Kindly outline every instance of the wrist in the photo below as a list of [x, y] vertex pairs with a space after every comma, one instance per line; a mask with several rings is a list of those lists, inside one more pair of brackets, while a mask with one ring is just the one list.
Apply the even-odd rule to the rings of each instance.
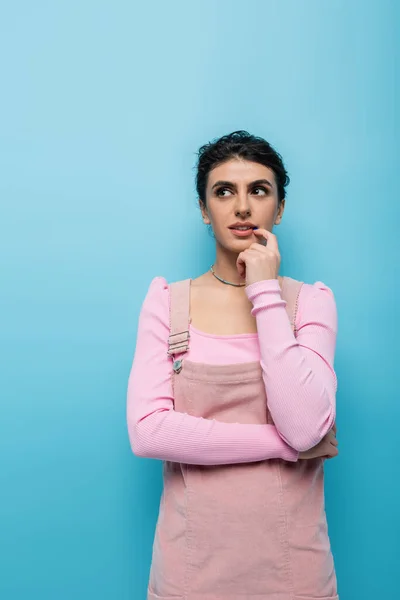
[[281, 293], [281, 289], [280, 284], [278, 278], [269, 278], [260, 280], [246, 282], [246, 286], [245, 289], [246, 293], [250, 299], [265, 293]]
[[270, 274], [272, 275], [268, 275], [260, 277], [250, 278], [246, 280], [246, 286], [249, 286], [258, 283], [266, 281], [278, 280], [278, 276], [274, 274]]
[[259, 312], [267, 309], [276, 308], [280, 309], [286, 307], [286, 301], [283, 299], [280, 284], [278, 279], [272, 279], [268, 280], [263, 280], [247, 286], [246, 285], [245, 292], [253, 307], [251, 313], [255, 317]]

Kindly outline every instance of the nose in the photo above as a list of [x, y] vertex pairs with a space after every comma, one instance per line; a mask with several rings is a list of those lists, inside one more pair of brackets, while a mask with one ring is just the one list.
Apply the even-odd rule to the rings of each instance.
[[235, 208], [235, 217], [247, 218], [251, 216], [251, 210], [248, 199], [247, 192], [243, 191], [245, 192], [238, 193], [237, 198], [237, 204]]

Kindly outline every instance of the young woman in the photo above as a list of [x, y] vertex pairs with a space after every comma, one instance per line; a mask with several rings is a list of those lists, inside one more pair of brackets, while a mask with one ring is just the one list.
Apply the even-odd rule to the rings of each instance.
[[164, 487], [154, 543], [148, 595], [149, 600], [338, 600], [335, 571], [329, 540], [324, 504], [323, 473], [325, 459], [338, 455], [335, 421], [335, 398], [337, 383], [334, 366], [337, 325], [336, 305], [332, 291], [320, 281], [310, 285], [279, 275], [280, 259], [278, 240], [271, 230], [281, 222], [285, 206], [285, 188], [290, 181], [280, 156], [266, 141], [240, 130], [200, 148], [196, 183], [203, 221], [212, 228], [216, 244], [215, 261], [211, 269], [196, 279], [169, 284], [160, 276], [152, 281], [140, 315], [135, 356], [128, 384], [127, 420], [133, 452], [138, 456], [164, 460]]

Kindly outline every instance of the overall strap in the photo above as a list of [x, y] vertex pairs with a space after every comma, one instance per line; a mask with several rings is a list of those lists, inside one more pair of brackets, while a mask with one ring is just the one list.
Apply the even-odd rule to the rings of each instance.
[[173, 357], [177, 354], [181, 354], [187, 352], [189, 345], [190, 300], [190, 289], [191, 279], [181, 281], [169, 284], [170, 302], [170, 332], [168, 344], [168, 355]]
[[300, 292], [303, 282], [294, 279], [289, 277], [283, 277], [281, 289], [283, 298], [286, 302], [286, 310], [289, 317], [290, 323], [295, 336], [297, 332], [296, 327], [296, 319], [298, 307], [298, 300]]

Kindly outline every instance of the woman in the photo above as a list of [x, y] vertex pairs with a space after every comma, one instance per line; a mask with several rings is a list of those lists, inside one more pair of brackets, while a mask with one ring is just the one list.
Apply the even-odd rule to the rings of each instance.
[[285, 188], [289, 180], [280, 155], [264, 140], [240, 130], [200, 148], [196, 183], [203, 221], [212, 228], [216, 243], [216, 259], [212, 268], [198, 278], [169, 285], [161, 276], [152, 281], [140, 315], [136, 351], [129, 380], [127, 414], [130, 439], [135, 455], [164, 460], [164, 488], [154, 543], [148, 600], [337, 600], [336, 579], [324, 508], [323, 471], [324, 459], [336, 456], [335, 397], [337, 382], [333, 365], [337, 330], [336, 304], [331, 290], [321, 282], [307, 284], [279, 275], [280, 253], [273, 227], [281, 222], [285, 205]]

